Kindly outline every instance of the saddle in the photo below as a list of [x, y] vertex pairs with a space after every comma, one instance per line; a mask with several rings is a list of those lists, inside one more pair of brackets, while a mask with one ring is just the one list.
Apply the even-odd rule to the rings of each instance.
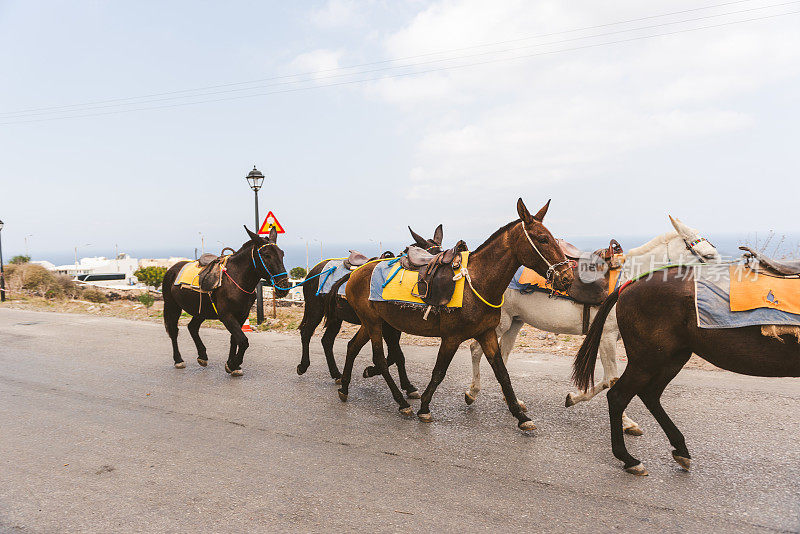
[[[591, 253], [581, 251], [567, 242], [559, 240], [559, 244], [567, 257], [571, 262], [573, 270], [573, 281], [566, 293], [577, 302], [584, 305], [582, 317], [582, 330], [584, 335], [588, 332], [590, 313], [590, 307], [600, 305], [609, 295], [609, 277], [611, 269], [620, 268], [620, 263], [618, 259], [623, 253], [621, 245], [617, 241], [612, 239], [608, 248], [598, 250]], [[565, 244], [570, 249], [565, 251]]]
[[745, 251], [745, 256], [751, 263], [751, 265], [755, 264], [757, 270], [762, 270], [769, 274], [782, 277], [791, 277], [800, 276], [800, 260], [787, 260], [780, 261], [770, 258], [759, 253], [746, 246], [740, 246], [739, 249]]
[[201, 290], [205, 292], [210, 292], [219, 287], [222, 282], [222, 270], [227, 262], [228, 256], [216, 256], [212, 254], [205, 254], [198, 259], [198, 264], [203, 267], [198, 276], [198, 284]]
[[417, 296], [431, 306], [445, 306], [452, 299], [456, 284], [455, 275], [461, 268], [461, 253], [468, 250], [466, 243], [462, 239], [452, 248], [441, 252], [437, 255], [433, 255], [418, 247], [409, 247], [408, 254], [401, 259], [401, 265], [408, 264], [412, 269], [418, 271]]
[[368, 262], [370, 260], [366, 256], [359, 252], [351, 250], [349, 256], [344, 260], [343, 264], [346, 269], [350, 270], [354, 270]]

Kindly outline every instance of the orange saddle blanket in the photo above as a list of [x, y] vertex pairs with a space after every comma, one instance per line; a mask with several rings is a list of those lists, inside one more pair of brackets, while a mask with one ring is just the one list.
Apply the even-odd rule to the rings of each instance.
[[800, 314], [800, 278], [782, 278], [755, 272], [743, 266], [730, 266], [730, 311], [746, 311], [761, 308], [775, 309], [794, 314]]

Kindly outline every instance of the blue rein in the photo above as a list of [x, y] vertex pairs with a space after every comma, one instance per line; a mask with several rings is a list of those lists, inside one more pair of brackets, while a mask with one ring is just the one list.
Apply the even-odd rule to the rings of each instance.
[[310, 281], [322, 275], [325, 275], [325, 279], [320, 286], [321, 287], [330, 275], [336, 268], [334, 267], [325, 270], [319, 273], [289, 287], [280, 287], [276, 285], [276, 278], [288, 274], [287, 272], [280, 273], [275, 275], [271, 273], [265, 264], [260, 252], [263, 247], [275, 244], [270, 243], [259, 247], [257, 254], [253, 254], [253, 262], [254, 268], [258, 269], [258, 268], [255, 262], [255, 256], [257, 255], [264, 270], [269, 276], [273, 288], [280, 290], [289, 290], [295, 287], [299, 287]]

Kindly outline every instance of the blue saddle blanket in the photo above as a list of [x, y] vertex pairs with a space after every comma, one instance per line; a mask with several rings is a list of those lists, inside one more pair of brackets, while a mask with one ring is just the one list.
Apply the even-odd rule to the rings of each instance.
[[746, 311], [731, 311], [730, 300], [730, 265], [709, 265], [695, 268], [695, 297], [698, 327], [712, 329], [736, 328], [750, 326], [773, 325], [800, 326], [800, 315], [794, 314], [771, 308], [758, 308]]
[[[318, 287], [317, 295], [324, 294], [328, 294], [331, 290], [333, 285], [342, 278], [351, 272], [346, 268], [344, 266], [344, 260], [329, 260], [323, 268]], [[346, 281], [338, 289], [338, 295], [345, 296]]]

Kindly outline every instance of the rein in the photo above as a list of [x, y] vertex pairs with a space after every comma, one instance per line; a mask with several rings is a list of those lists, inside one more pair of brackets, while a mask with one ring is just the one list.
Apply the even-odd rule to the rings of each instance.
[[489, 302], [482, 296], [478, 292], [474, 287], [471, 277], [468, 271], [466, 266], [463, 266], [459, 272], [452, 280], [457, 280], [463, 277], [465, 277], [472, 291], [483, 303], [492, 308], [501, 308], [504, 303], [505, 294], [504, 292], [501, 298], [501, 303], [496, 305]]
[[557, 268], [564, 265], [570, 265], [570, 261], [567, 259], [558, 263], [554, 264], [550, 263], [540, 251], [536, 246], [527, 231], [524, 220], [521, 220], [523, 232], [534, 251], [538, 254], [548, 267], [546, 274], [546, 281], [551, 282], [555, 274]]

